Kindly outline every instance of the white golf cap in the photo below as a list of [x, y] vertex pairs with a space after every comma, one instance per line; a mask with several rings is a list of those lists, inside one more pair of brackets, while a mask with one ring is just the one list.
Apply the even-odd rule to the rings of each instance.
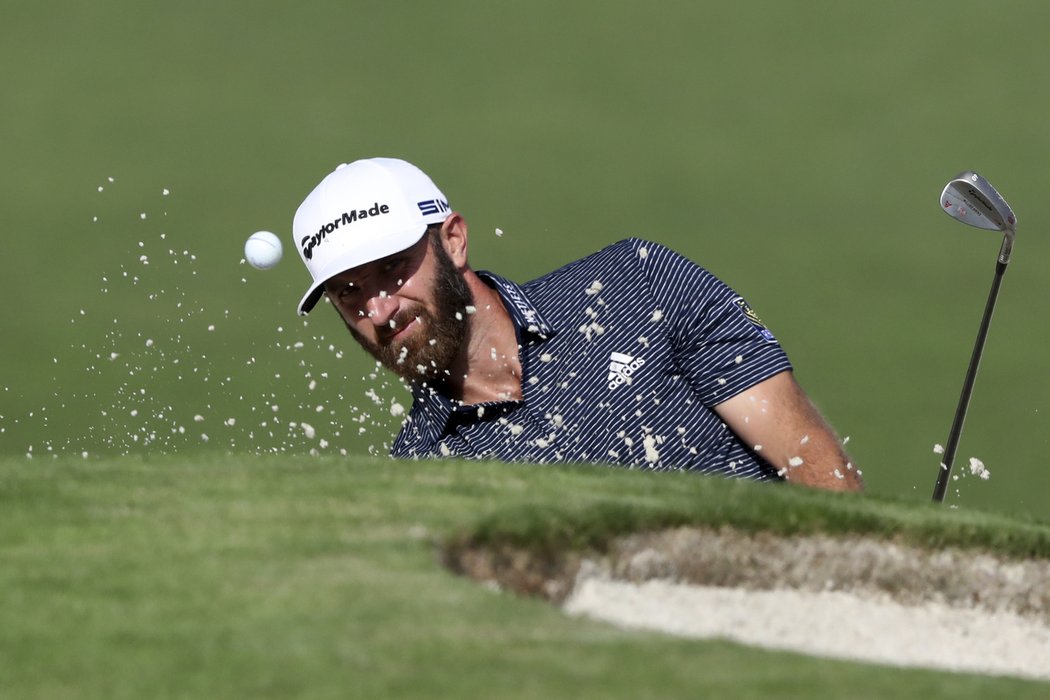
[[372, 158], [341, 165], [321, 181], [300, 205], [293, 219], [293, 241], [313, 281], [297, 308], [300, 315], [306, 315], [322, 296], [324, 281], [344, 271], [407, 249], [419, 241], [428, 225], [443, 222], [450, 211], [447, 199], [426, 174], [406, 161], [388, 158]]

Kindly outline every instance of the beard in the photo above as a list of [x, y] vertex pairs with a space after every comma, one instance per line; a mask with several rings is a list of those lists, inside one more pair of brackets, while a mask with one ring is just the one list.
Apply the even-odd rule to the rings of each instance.
[[413, 381], [432, 379], [440, 382], [449, 375], [449, 370], [467, 341], [468, 332], [466, 307], [472, 305], [473, 297], [468, 285], [436, 236], [432, 236], [428, 244], [435, 255], [436, 273], [431, 293], [435, 308], [433, 313], [421, 305], [401, 309], [393, 318], [393, 327], [389, 330], [402, 329], [417, 319], [419, 326], [404, 341], [384, 340], [384, 333], [379, 332], [377, 342], [366, 338], [351, 324], [346, 322], [347, 328], [367, 352], [385, 367], [406, 380]]

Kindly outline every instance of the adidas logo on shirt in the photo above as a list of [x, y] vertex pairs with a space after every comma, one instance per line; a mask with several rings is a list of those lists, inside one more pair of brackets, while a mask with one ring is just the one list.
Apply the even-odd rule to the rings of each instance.
[[618, 352], [612, 352], [610, 356], [608, 376], [608, 389], [613, 390], [626, 383], [630, 383], [633, 373], [645, 364], [645, 359], [638, 357], [638, 358]]

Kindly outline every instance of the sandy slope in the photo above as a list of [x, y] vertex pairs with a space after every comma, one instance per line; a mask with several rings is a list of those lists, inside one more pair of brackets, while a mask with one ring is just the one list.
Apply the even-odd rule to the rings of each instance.
[[583, 577], [564, 604], [566, 612], [594, 617], [622, 626], [652, 629], [687, 637], [728, 639], [755, 646], [784, 649], [809, 654], [890, 664], [1050, 679], [1050, 628], [1036, 620], [1013, 613], [958, 608], [937, 602], [906, 606], [887, 597], [878, 599], [843, 591], [754, 590], [693, 585], [658, 579], [634, 583], [599, 577]]
[[546, 597], [572, 614], [593, 616], [619, 625], [661, 630], [676, 635], [725, 638], [752, 645], [792, 650], [802, 653], [891, 664], [1020, 676], [1050, 680], [1050, 560], [1024, 561], [958, 549], [931, 551], [893, 542], [859, 537], [786, 537], [726, 530], [686, 528], [623, 537], [602, 554], [555, 553], [541, 557], [522, 550], [466, 550], [451, 554], [451, 568], [517, 592]]
[[752, 645], [890, 664], [959, 670], [1050, 679], [1050, 562], [1009, 560], [991, 555], [955, 550], [933, 552], [878, 540], [821, 536], [789, 538], [724, 530], [683, 529], [628, 537], [616, 543], [608, 556], [580, 563], [572, 592], [563, 603], [567, 612], [598, 617], [617, 624], [649, 628], [684, 636], [725, 638]]

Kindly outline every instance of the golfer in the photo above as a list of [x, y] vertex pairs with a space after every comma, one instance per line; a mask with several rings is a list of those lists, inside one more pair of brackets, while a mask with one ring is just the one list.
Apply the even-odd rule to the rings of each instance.
[[860, 490], [863, 483], [835, 435], [797, 383], [785, 352], [742, 297], [708, 272], [664, 246], [638, 239], [626, 239], [523, 285], [468, 265], [468, 223], [425, 173], [402, 159], [374, 158], [339, 166], [306, 197], [293, 218], [293, 241], [313, 280], [297, 310], [304, 315], [326, 296], [358, 342], [384, 366], [410, 383], [414, 403], [390, 452], [399, 459], [450, 456], [536, 463], [569, 462], [607, 463], [657, 470], [686, 470], [763, 480], [783, 480], [825, 489]]

